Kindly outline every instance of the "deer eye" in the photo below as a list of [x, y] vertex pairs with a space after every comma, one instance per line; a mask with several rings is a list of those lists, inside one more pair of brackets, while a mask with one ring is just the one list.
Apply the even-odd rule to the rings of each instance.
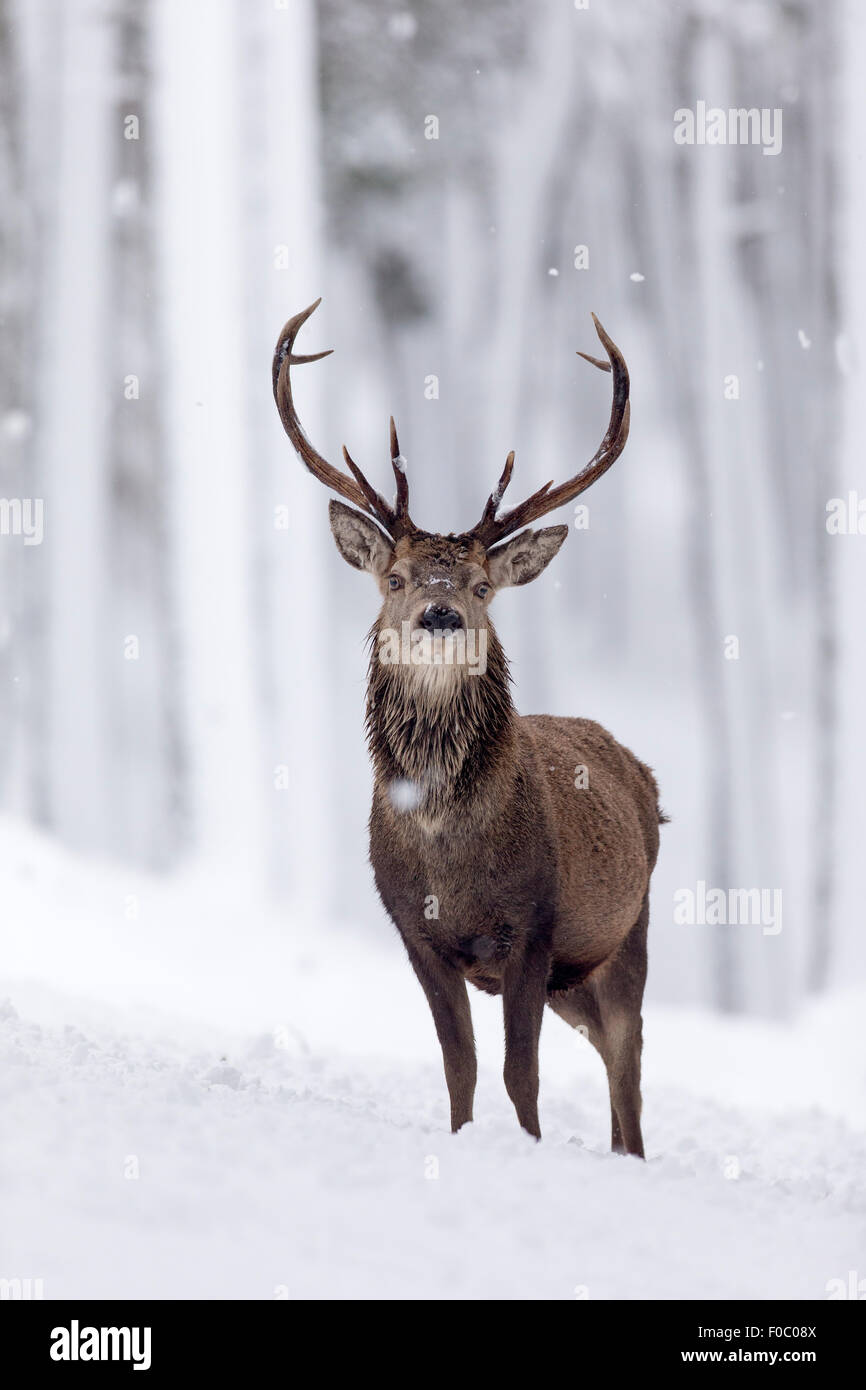
[[486, 583], [481, 583], [476, 587], [475, 592], [476, 596], [480, 599], [484, 599], [487, 595], [491, 586]]
[[403, 587], [404, 580], [398, 575], [392, 573], [389, 577], [389, 589], [392, 591], [396, 591]]

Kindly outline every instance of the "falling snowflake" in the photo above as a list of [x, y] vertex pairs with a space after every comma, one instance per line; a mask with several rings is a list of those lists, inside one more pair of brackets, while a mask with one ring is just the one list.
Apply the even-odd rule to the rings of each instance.
[[2, 429], [7, 438], [17, 440], [27, 437], [31, 431], [32, 423], [30, 415], [22, 409], [13, 408], [7, 411], [2, 418]]
[[388, 32], [391, 37], [398, 40], [410, 40], [416, 35], [418, 25], [415, 16], [407, 11], [393, 15], [388, 21]]
[[388, 788], [389, 799], [394, 809], [400, 812], [406, 812], [416, 809], [421, 802], [423, 793], [419, 784], [409, 779], [398, 779], [391, 782]]

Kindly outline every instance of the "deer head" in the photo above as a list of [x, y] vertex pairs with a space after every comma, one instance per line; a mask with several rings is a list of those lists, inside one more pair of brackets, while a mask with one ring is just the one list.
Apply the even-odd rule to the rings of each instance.
[[384, 601], [375, 631], [410, 635], [412, 642], [411, 666], [421, 669], [434, 665], [459, 670], [466, 664], [448, 659], [447, 651], [464, 637], [490, 630], [486, 610], [499, 588], [529, 583], [545, 569], [569, 533], [567, 525], [521, 529], [574, 499], [610, 468], [625, 446], [629, 429], [629, 376], [624, 358], [593, 313], [593, 321], [609, 361], [578, 353], [595, 366], [613, 374], [613, 401], [608, 429], [592, 460], [573, 477], [556, 487], [550, 481], [520, 504], [500, 514], [500, 505], [513, 473], [514, 453], [509, 453], [499, 482], [487, 501], [479, 521], [467, 532], [445, 535], [429, 533], [417, 527], [410, 517], [408, 480], [393, 418], [390, 423], [390, 454], [397, 490], [392, 504], [375, 490], [344, 447], [343, 454], [348, 474], [334, 467], [311, 445], [296, 414], [291, 389], [290, 367], [322, 359], [331, 351], [296, 356], [292, 351], [298, 331], [322, 301], [318, 300], [285, 323], [273, 357], [273, 385], [276, 404], [287, 435], [307, 468], [322, 482], [353, 505], [330, 501], [330, 524], [339, 551], [349, 564], [374, 576]]

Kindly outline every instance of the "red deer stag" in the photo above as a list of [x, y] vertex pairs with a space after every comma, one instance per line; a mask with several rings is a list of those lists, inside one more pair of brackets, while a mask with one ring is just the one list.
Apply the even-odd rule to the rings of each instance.
[[623, 356], [594, 315], [595, 326], [609, 362], [578, 354], [612, 375], [613, 403], [606, 435], [590, 463], [560, 487], [549, 484], [501, 515], [500, 503], [513, 471], [512, 452], [476, 526], [461, 534], [431, 534], [410, 520], [408, 479], [392, 418], [389, 450], [397, 488], [393, 504], [376, 491], [344, 448], [348, 474], [332, 466], [310, 443], [295, 412], [289, 369], [329, 354], [293, 355], [295, 338], [319, 300], [284, 325], [273, 359], [273, 391], [283, 427], [308, 470], [350, 504], [330, 501], [330, 526], [343, 559], [374, 576], [384, 602], [371, 633], [366, 725], [374, 772], [369, 851], [379, 894], [398, 931], [429, 1003], [443, 1055], [454, 1132], [472, 1119], [477, 1061], [466, 981], [504, 998], [505, 1084], [522, 1127], [538, 1139], [538, 1045], [545, 1002], [572, 1026], [583, 1027], [605, 1063], [610, 1091], [613, 1150], [643, 1156], [640, 1083], [649, 883], [658, 852], [661, 815], [653, 772], [595, 722], [578, 718], [518, 715], [511, 699], [508, 664], [489, 618], [489, 603], [500, 589], [534, 580], [555, 556], [569, 532], [565, 524], [537, 530], [519, 529], [571, 501], [608, 470], [625, 447], [629, 426], [629, 376]]

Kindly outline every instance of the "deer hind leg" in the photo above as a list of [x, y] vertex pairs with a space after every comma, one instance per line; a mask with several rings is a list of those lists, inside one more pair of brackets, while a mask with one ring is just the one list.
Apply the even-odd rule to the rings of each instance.
[[640, 1015], [635, 1019], [622, 1012], [615, 1012], [606, 1019], [603, 1055], [608, 1076], [611, 1106], [611, 1143], [613, 1152], [645, 1157], [640, 1121], [641, 1109], [640, 1074], [642, 1041]]
[[648, 899], [644, 900], [638, 921], [612, 960], [595, 972], [587, 982], [548, 1000], [554, 1011], [568, 1023], [585, 1034], [604, 1061], [609, 1083], [611, 1115], [611, 1142], [613, 1152], [644, 1156], [641, 1129], [640, 1067], [642, 1043], [641, 1007], [646, 971], [646, 936], [648, 921]]
[[646, 974], [646, 939], [648, 920], [648, 896], [644, 900], [638, 920], [612, 961], [600, 969], [593, 978], [592, 985], [597, 1001], [600, 1024], [599, 1050], [605, 1063], [610, 1090], [613, 1151], [645, 1157], [640, 1121], [641, 1109], [642, 1000]]

